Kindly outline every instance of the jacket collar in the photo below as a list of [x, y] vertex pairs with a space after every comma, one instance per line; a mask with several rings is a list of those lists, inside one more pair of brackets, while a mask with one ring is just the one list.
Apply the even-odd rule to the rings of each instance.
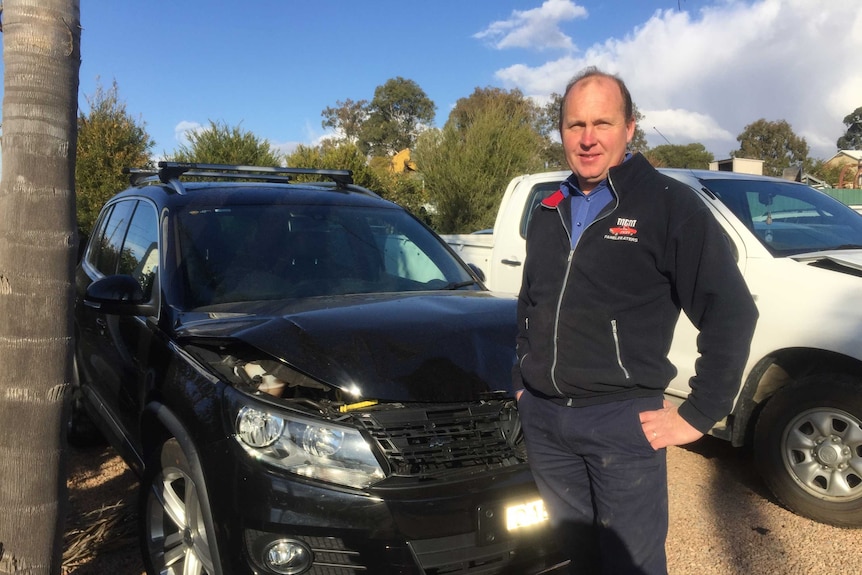
[[[577, 187], [577, 179], [573, 172], [564, 182], [558, 190], [542, 200], [541, 205], [546, 208], [553, 209], [557, 209], [561, 202], [571, 194], [566, 187], [571, 186]], [[639, 153], [633, 154], [629, 152], [626, 155], [623, 163], [613, 167], [609, 171], [609, 180], [612, 175], [617, 175], [618, 173], [625, 174], [629, 171], [627, 168], [634, 169], [634, 166], [640, 163], [645, 158]]]

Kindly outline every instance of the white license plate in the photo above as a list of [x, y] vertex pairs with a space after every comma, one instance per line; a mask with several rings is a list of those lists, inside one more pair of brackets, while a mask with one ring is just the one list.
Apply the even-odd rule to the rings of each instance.
[[526, 527], [542, 523], [548, 520], [548, 516], [542, 498], [532, 501], [520, 504], [510, 505], [506, 507], [506, 526], [508, 531], [514, 531]]

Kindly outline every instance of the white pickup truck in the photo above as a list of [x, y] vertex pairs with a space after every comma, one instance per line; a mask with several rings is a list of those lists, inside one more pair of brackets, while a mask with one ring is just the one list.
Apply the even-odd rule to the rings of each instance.
[[[734, 446], [752, 445], [756, 467], [778, 500], [795, 512], [825, 523], [847, 527], [862, 527], [862, 263], [862, 216], [843, 204], [809, 186], [785, 180], [727, 172], [682, 170], [661, 170], [688, 185], [706, 203], [723, 228], [761, 314], [733, 413], [711, 431], [714, 436], [731, 441]], [[443, 237], [466, 262], [479, 269], [489, 289], [516, 294], [520, 288], [527, 225], [534, 207], [556, 189], [569, 172], [549, 172], [516, 177], [505, 191], [493, 230]], [[669, 357], [680, 372], [667, 389], [667, 398], [680, 404], [687, 395], [697, 353], [695, 329], [682, 313]]]

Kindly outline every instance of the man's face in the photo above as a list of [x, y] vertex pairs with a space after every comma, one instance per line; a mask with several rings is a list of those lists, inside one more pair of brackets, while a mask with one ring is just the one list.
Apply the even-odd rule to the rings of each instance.
[[624, 162], [627, 145], [633, 135], [635, 127], [634, 121], [626, 122], [623, 97], [617, 84], [613, 79], [602, 77], [589, 77], [572, 87], [566, 97], [561, 125], [561, 139], [569, 167], [577, 175], [582, 192], [589, 192], [600, 182], [606, 178], [609, 169]]

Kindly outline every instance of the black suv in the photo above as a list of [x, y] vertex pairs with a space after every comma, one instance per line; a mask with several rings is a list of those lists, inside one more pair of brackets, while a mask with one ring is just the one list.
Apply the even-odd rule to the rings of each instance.
[[77, 270], [76, 339], [77, 393], [89, 416], [141, 478], [140, 517], [143, 557], [148, 573], [240, 574], [472, 574], [549, 572], [555, 565], [555, 552], [549, 548], [545, 513], [527, 466], [510, 381], [514, 355], [516, 301], [488, 293], [476, 275], [427, 227], [403, 209], [352, 183], [350, 171], [162, 163], [157, 170], [130, 170], [133, 185], [105, 204]]

